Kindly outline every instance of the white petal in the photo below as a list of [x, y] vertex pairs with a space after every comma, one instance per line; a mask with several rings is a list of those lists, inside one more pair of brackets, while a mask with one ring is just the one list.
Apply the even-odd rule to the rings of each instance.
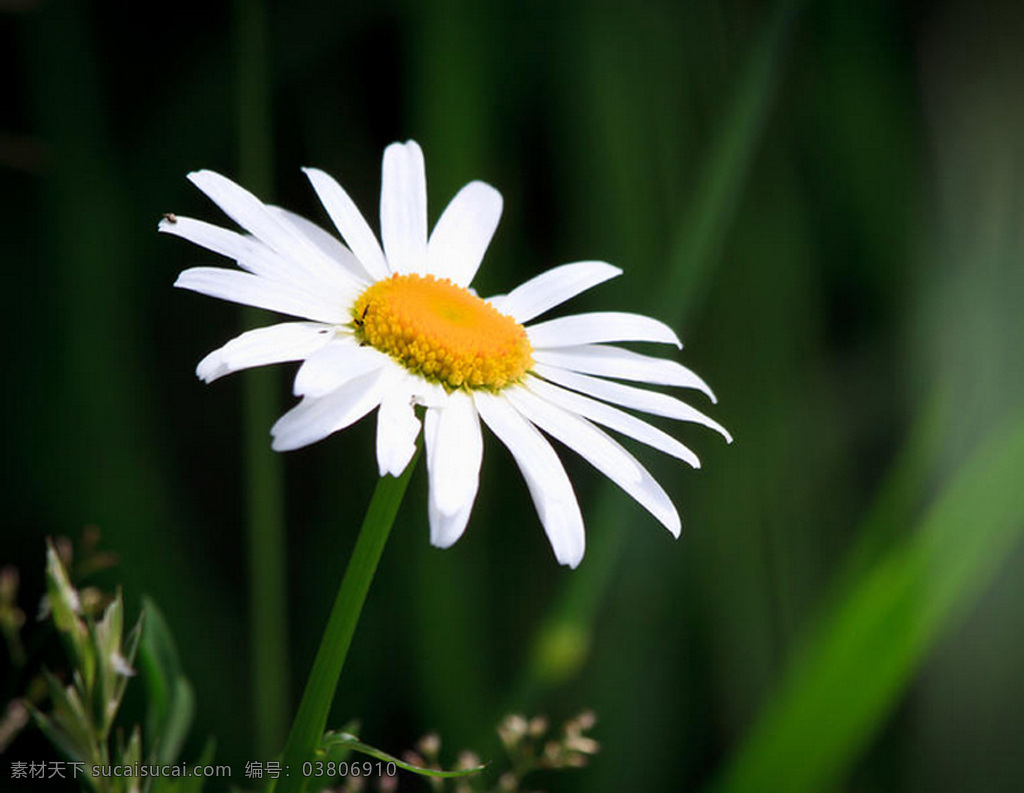
[[503, 205], [502, 196], [496, 189], [481, 181], [475, 181], [464, 186], [448, 205], [435, 225], [428, 242], [428, 272], [440, 278], [448, 278], [458, 285], [468, 286], [475, 275], [499, 222]]
[[427, 231], [427, 200], [425, 170], [422, 152], [414, 140], [403, 144], [395, 143], [388, 146], [384, 154], [382, 172], [381, 211], [381, 236], [388, 266], [393, 273], [426, 273]]
[[557, 266], [525, 282], [506, 295], [491, 298], [490, 302], [503, 313], [510, 315], [520, 323], [526, 322], [556, 306], [595, 286], [621, 274], [622, 270], [604, 262], [594, 261], [585, 261]]
[[315, 168], [303, 168], [332, 221], [341, 235], [367, 272], [376, 280], [387, 278], [389, 271], [381, 247], [374, 233], [362, 214], [340, 184], [325, 172]]
[[623, 312], [593, 312], [562, 317], [531, 326], [526, 329], [534, 348], [563, 347], [602, 342], [633, 341], [644, 341], [668, 343], [681, 347], [681, 343], [673, 330], [658, 320], [642, 315]]
[[714, 402], [718, 401], [710, 388], [698, 375], [675, 361], [645, 355], [621, 348], [599, 345], [584, 345], [535, 351], [533, 357], [537, 362], [582, 373], [661, 385], [694, 388], [702, 391]]
[[211, 267], [197, 267], [183, 271], [175, 282], [175, 286], [233, 302], [249, 305], [289, 315], [335, 324], [341, 324], [350, 320], [349, 305], [333, 300], [328, 296], [319, 298], [293, 285], [275, 281], [244, 272]]
[[680, 459], [695, 468], [700, 468], [699, 458], [692, 451], [670, 435], [640, 419], [619, 409], [588, 397], [546, 382], [536, 377], [527, 377], [526, 386], [532, 391], [550, 402], [654, 448]]
[[694, 408], [668, 395], [608, 381], [537, 363], [532, 371], [546, 379], [577, 391], [617, 404], [677, 420], [698, 423], [719, 432], [729, 443], [733, 442], [730, 433], [720, 424]]
[[542, 399], [524, 388], [512, 388], [505, 392], [512, 405], [538, 427], [578, 453], [644, 507], [675, 536], [679, 536], [681, 525], [679, 515], [667, 494], [645, 468], [623, 447], [587, 420]]
[[304, 359], [329, 342], [334, 336], [335, 331], [332, 327], [317, 323], [296, 322], [278, 324], [245, 332], [209, 354], [198, 365], [196, 371], [198, 377], [208, 383], [234, 371], [270, 364]]
[[321, 397], [339, 388], [354, 378], [388, 367], [392, 362], [387, 356], [370, 347], [361, 346], [351, 337], [339, 337], [320, 350], [309, 356], [298, 370], [292, 391], [298, 396]]
[[430, 530], [430, 543], [439, 548], [447, 548], [452, 546], [461, 536], [464, 532], [471, 514], [474, 501], [469, 501], [459, 512], [449, 515], [442, 512], [436, 507], [432, 490], [428, 500], [428, 515]]
[[570, 481], [556, 453], [547, 440], [501, 396], [477, 391], [473, 398], [481, 418], [513, 455], [524, 477], [541, 521], [558, 561], [575, 568], [582, 559], [585, 547], [584, 526], [578, 503]]
[[289, 224], [284, 222], [272, 212], [254, 195], [225, 177], [212, 171], [191, 172], [188, 178], [238, 224], [289, 261], [297, 268], [317, 279], [330, 283], [340, 278], [352, 280], [337, 264], [329, 259], [318, 247]]
[[428, 408], [426, 418], [427, 460], [431, 492], [436, 506], [444, 514], [455, 514], [474, 500], [477, 492], [483, 451], [482, 435], [477, 414], [471, 398], [462, 392], [453, 392], [444, 408]]
[[384, 369], [354, 379], [327, 395], [319, 398], [306, 397], [295, 407], [282, 416], [270, 430], [273, 437], [272, 448], [277, 451], [285, 451], [300, 448], [318, 441], [354, 423], [378, 406], [385, 392], [387, 378]]
[[321, 301], [328, 296], [339, 304], [355, 301], [359, 291], [350, 277], [324, 279], [310, 274], [253, 237], [248, 236], [201, 221], [180, 216], [173, 222], [164, 219], [159, 225], [159, 231], [183, 238], [214, 252], [235, 260], [243, 269], [258, 276], [291, 286], [294, 290], [307, 293]]
[[352, 251], [331, 233], [312, 221], [281, 207], [274, 205], [267, 205], [267, 209], [282, 221], [291, 225], [324, 253], [332, 261], [339, 265], [362, 286], [368, 285], [373, 279]]
[[415, 453], [416, 443], [421, 427], [420, 420], [416, 417], [408, 388], [401, 387], [396, 378], [395, 384], [387, 390], [382, 399], [378, 413], [376, 448], [380, 477], [388, 474], [397, 477], [404, 471]]
[[533, 424], [576, 451], [612, 479], [636, 482], [641, 478], [639, 464], [632, 457], [622, 455], [619, 447], [606, 435], [578, 416], [544, 400], [523, 388], [512, 387], [503, 392], [510, 403]]

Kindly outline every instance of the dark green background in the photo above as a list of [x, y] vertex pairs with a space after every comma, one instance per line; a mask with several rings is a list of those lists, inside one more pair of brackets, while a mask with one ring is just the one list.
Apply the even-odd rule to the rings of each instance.
[[[44, 536], [98, 523], [122, 564], [102, 581], [123, 583], [130, 605], [149, 592], [164, 609], [199, 697], [195, 738], [216, 734], [220, 763], [254, 759], [247, 630], [240, 377], [205, 386], [192, 375], [197, 360], [243, 327], [237, 307], [170, 288], [178, 271], [215, 257], [155, 232], [163, 211], [227, 222], [183, 177], [195, 168], [260, 171], [264, 198], [327, 222], [299, 168], [314, 164], [339, 177], [376, 228], [380, 157], [386, 143], [414, 137], [425, 148], [432, 221], [461, 184], [480, 177], [504, 193], [505, 214], [475, 286], [496, 293], [563, 261], [600, 258], [624, 267], [625, 275], [569, 307], [647, 312], [675, 325], [687, 346], [679, 357], [715, 387], [721, 403], [708, 411], [736, 435], [733, 447], [695, 425], [672, 428], [705, 462], [699, 473], [642, 452], [681, 509], [685, 533], [679, 542], [564, 449], [588, 524], [589, 553], [575, 573], [556, 566], [512, 459], [488, 437], [480, 495], [466, 536], [449, 552], [428, 546], [423, 471], [415, 476], [357, 633], [331, 721], [361, 716], [365, 740], [396, 751], [436, 728], [449, 748], [489, 745], [489, 726], [512, 707], [564, 719], [585, 706], [597, 710], [603, 751], [587, 771], [536, 783], [566, 791], [685, 790], [1016, 791], [1024, 779], [1024, 577], [1015, 439], [1024, 395], [1024, 12], [1013, 2], [520, 2], [271, 3], [264, 58], [239, 78], [244, 4], [51, 2], [0, 3], [0, 239], [4, 292], [2, 560], [22, 569], [26, 600], [39, 594]], [[376, 475], [370, 421], [285, 459], [292, 698], [296, 701]], [[550, 644], [590, 649], [564, 676], [536, 654], [539, 629]], [[271, 124], [240, 130], [264, 90]], [[23, 735], [9, 759], [34, 759], [44, 748]], [[278, 372], [279, 412], [289, 404], [287, 365]]]

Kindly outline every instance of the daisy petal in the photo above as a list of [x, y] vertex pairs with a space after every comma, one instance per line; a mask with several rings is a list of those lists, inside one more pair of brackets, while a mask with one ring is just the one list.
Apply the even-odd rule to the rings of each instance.
[[307, 293], [321, 300], [327, 296], [339, 303], [346, 303], [354, 300], [358, 292], [350, 278], [311, 278], [309, 274], [293, 264], [257, 239], [195, 219], [178, 216], [173, 223], [164, 219], [158, 226], [159, 231], [180, 237], [233, 260], [242, 268], [255, 275], [288, 285], [295, 291]]
[[498, 310], [511, 316], [522, 324], [585, 291], [622, 273], [621, 268], [599, 261], [584, 261], [559, 266], [545, 272], [523, 283], [508, 294], [490, 299]]
[[381, 204], [381, 237], [389, 269], [393, 272], [422, 274], [426, 271], [427, 233], [427, 202], [425, 168], [421, 149], [413, 140], [403, 144], [395, 143], [388, 146], [383, 157]]
[[473, 279], [497, 227], [502, 212], [503, 202], [501, 194], [488, 184], [475, 180], [464, 186], [448, 205], [435, 225], [428, 242], [428, 272], [440, 278], [449, 278], [452, 282], [467, 287]]
[[539, 428], [576, 451], [613, 480], [636, 482], [640, 480], [639, 464], [629, 456], [623, 456], [608, 436], [598, 430], [583, 419], [556, 406], [546, 402], [524, 388], [513, 387], [504, 392], [507, 399], [522, 415]]
[[540, 397], [567, 410], [668, 454], [689, 464], [694, 468], [700, 468], [699, 457], [672, 436], [632, 415], [612, 406], [575, 392], [567, 390], [535, 377], [528, 377], [525, 385]]
[[232, 372], [257, 366], [304, 359], [329, 342], [334, 337], [334, 328], [317, 323], [296, 322], [278, 324], [245, 332], [203, 358], [195, 371], [199, 378], [208, 383]]
[[534, 368], [534, 372], [548, 380], [569, 388], [603, 400], [649, 413], [679, 420], [701, 424], [720, 433], [729, 443], [733, 442], [730, 433], [720, 424], [694, 408], [673, 397], [657, 392], [649, 391], [559, 369], [538, 363]]
[[456, 514], [475, 499], [479, 482], [479, 474], [483, 453], [483, 444], [478, 415], [469, 395], [453, 391], [445, 407], [428, 409], [426, 419], [427, 461], [432, 497], [437, 508], [444, 514]]
[[532, 345], [536, 348], [562, 347], [601, 342], [642, 341], [669, 343], [681, 348], [681, 343], [673, 330], [658, 320], [642, 315], [624, 312], [592, 312], [557, 318], [526, 328]]
[[238, 224], [272, 249], [292, 262], [294, 267], [314, 278], [330, 282], [339, 277], [346, 277], [344, 271], [315, 245], [269, 210], [256, 196], [218, 173], [204, 170], [188, 174], [188, 178]]
[[295, 395], [315, 398], [324, 396], [344, 385], [352, 379], [382, 369], [392, 363], [387, 356], [372, 348], [361, 346], [351, 337], [338, 337], [329, 344], [309, 356], [300, 367], [296, 375], [293, 390]]
[[714, 404], [718, 400], [705, 381], [689, 369], [674, 361], [645, 355], [621, 348], [599, 345], [577, 346], [535, 351], [533, 357], [538, 362], [581, 373], [642, 382], [658, 385], [674, 386], [702, 390]]
[[415, 453], [416, 441], [422, 426], [413, 409], [410, 392], [396, 385], [386, 392], [382, 399], [378, 412], [376, 447], [380, 477], [388, 474], [397, 477], [404, 471]]
[[508, 399], [517, 410], [538, 427], [578, 453], [646, 509], [676, 537], [680, 535], [681, 525], [679, 515], [667, 494], [635, 457], [605, 433], [586, 420], [540, 398], [524, 388], [512, 388], [507, 393]]
[[474, 501], [469, 501], [464, 508], [453, 514], [448, 515], [440, 511], [435, 503], [432, 491], [428, 499], [428, 517], [430, 529], [430, 541], [433, 546], [444, 549], [450, 547], [462, 536], [468, 523]]
[[362, 286], [368, 285], [372, 278], [356, 256], [338, 238], [317, 224], [297, 214], [276, 205], [267, 205], [267, 209], [282, 221], [289, 224], [313, 243], [330, 259], [338, 264]]
[[376, 236], [362, 214], [347, 193], [331, 176], [316, 168], [303, 168], [304, 172], [309, 179], [320, 200], [338, 231], [367, 272], [376, 280], [386, 278], [390, 273], [382, 250]]
[[347, 322], [351, 317], [346, 305], [325, 297], [319, 298], [293, 285], [262, 278], [246, 272], [212, 267], [197, 267], [183, 271], [175, 282], [174, 286], [229, 301], [261, 308], [280, 313], [333, 324]]
[[273, 439], [272, 448], [277, 451], [294, 450], [314, 443], [356, 422], [379, 405], [386, 390], [386, 372], [376, 371], [356, 378], [325, 396], [317, 398], [307, 397], [280, 418], [271, 429]]
[[535, 427], [520, 414], [501, 396], [478, 391], [472, 396], [481, 418], [512, 454], [525, 479], [535, 506], [558, 561], [573, 568], [577, 567], [583, 556], [585, 547], [584, 526], [578, 503], [570, 481], [555, 451]]

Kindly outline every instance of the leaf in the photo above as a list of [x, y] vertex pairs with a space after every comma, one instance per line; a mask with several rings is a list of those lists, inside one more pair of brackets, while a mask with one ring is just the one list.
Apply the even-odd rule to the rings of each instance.
[[47, 539], [47, 552], [46, 583], [50, 615], [61, 638], [72, 665], [81, 670], [86, 681], [90, 683], [94, 672], [93, 661], [89, 656], [86, 646], [87, 632], [85, 626], [78, 616], [81, 610], [78, 593], [71, 584], [60, 558], [51, 541]]
[[352, 750], [385, 762], [392, 763], [405, 770], [423, 776], [437, 778], [454, 778], [463, 777], [478, 773], [486, 768], [486, 764], [464, 769], [447, 771], [422, 767], [411, 764], [372, 746], [362, 743], [356, 736], [342, 732], [327, 732], [321, 744], [321, 750], [326, 752], [336, 747], [346, 747]]
[[146, 717], [146, 735], [150, 743], [149, 750], [158, 764], [172, 764], [176, 761], [187, 738], [195, 713], [195, 698], [191, 684], [183, 673], [173, 636], [167, 623], [156, 603], [150, 597], [142, 597], [145, 624], [138, 647], [138, 665], [147, 689], [148, 707]]
[[56, 725], [52, 719], [39, 711], [32, 703], [25, 702], [36, 725], [48, 740], [72, 762], [86, 762], [86, 758], [82, 756], [78, 748], [71, 738], [61, 729]]
[[59, 746], [70, 745], [76, 747], [74, 755], [87, 758], [92, 741], [93, 728], [77, 690], [72, 686], [66, 686], [47, 670], [43, 669], [43, 673], [53, 707], [53, 712], [47, 717], [52, 723], [66, 738]]
[[712, 789], [721, 793], [783, 789], [795, 793], [823, 790], [838, 781], [883, 724], [939, 636], [974, 604], [1024, 530], [1024, 488], [1020, 487], [1020, 471], [1024, 469], [1024, 414], [1018, 414], [990, 435], [972, 457], [960, 467], [915, 532], [852, 578], [798, 655], [749, 736]]

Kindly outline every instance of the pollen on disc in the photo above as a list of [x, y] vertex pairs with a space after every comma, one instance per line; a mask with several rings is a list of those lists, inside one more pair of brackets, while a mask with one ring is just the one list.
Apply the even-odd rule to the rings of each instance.
[[408, 370], [451, 389], [474, 388], [496, 391], [520, 379], [533, 364], [531, 346], [524, 327], [511, 318], [502, 314], [489, 303], [448, 280], [428, 276], [395, 274], [370, 286], [358, 299], [353, 309], [353, 322], [361, 340], [397, 360]]

